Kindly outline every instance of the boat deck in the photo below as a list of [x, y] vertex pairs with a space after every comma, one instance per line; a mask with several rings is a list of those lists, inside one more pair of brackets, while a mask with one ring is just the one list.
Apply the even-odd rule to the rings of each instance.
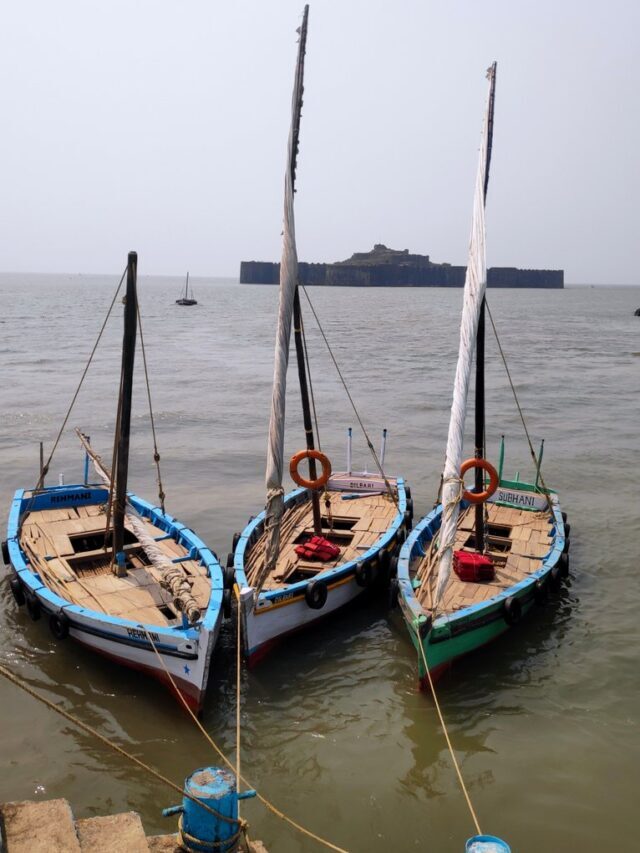
[[[119, 578], [111, 571], [111, 547], [104, 549], [106, 518], [105, 508], [102, 504], [44, 510], [27, 513], [21, 524], [20, 545], [32, 567], [50, 590], [73, 604], [121, 618], [160, 626], [172, 624], [181, 617], [174, 605], [171, 593], [160, 586], [161, 571], [151, 564], [133, 533], [125, 528], [125, 551], [127, 555], [127, 574]], [[179, 562], [192, 587], [192, 595], [203, 610], [208, 606], [210, 587], [205, 568], [196, 559]], [[188, 555], [189, 551], [170, 538], [164, 538], [165, 532], [144, 519], [149, 535], [158, 539], [157, 544], [169, 560]]]
[[[541, 566], [542, 559], [549, 551], [552, 541], [548, 512], [534, 512], [487, 503], [488, 553], [493, 560], [495, 567], [495, 578], [491, 581], [477, 582], [460, 580], [453, 570], [438, 609], [440, 613], [447, 614], [490, 599], [501, 591], [521, 581]], [[431, 610], [437, 580], [439, 535], [437, 533], [429, 545], [425, 556], [414, 561], [411, 567], [411, 575], [422, 582], [415, 595], [425, 609]], [[454, 550], [474, 552], [475, 537], [474, 533], [475, 507], [469, 507], [460, 515]]]
[[[322, 535], [340, 548], [340, 554], [333, 560], [324, 562], [304, 560], [296, 554], [295, 547], [314, 535], [312, 507], [311, 500], [285, 509], [282, 520], [280, 554], [276, 565], [265, 581], [263, 589], [267, 590], [280, 588], [357, 559], [365, 552], [389, 529], [397, 512], [396, 504], [389, 494], [363, 494], [355, 498], [343, 500], [344, 491], [330, 490], [321, 495]], [[254, 585], [264, 564], [266, 549], [266, 535], [264, 531], [245, 553], [245, 571], [249, 584]], [[328, 509], [325, 502], [327, 496], [330, 502]]]

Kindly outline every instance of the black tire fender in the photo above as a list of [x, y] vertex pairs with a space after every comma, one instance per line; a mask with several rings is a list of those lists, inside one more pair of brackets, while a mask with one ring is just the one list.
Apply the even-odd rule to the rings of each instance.
[[562, 580], [562, 574], [559, 565], [555, 565], [551, 570], [549, 574], [549, 583], [552, 590], [556, 591], [560, 588]]
[[379, 552], [378, 559], [378, 575], [382, 584], [387, 586], [390, 576], [390, 567], [391, 559], [387, 550], [383, 550]]
[[571, 540], [567, 538], [566, 540], [565, 538], [565, 542], [563, 550], [563, 554], [568, 554], [569, 550], [570, 550]]
[[229, 552], [227, 556], [226, 564], [226, 568], [233, 567], [234, 563], [234, 554], [233, 552]]
[[375, 577], [375, 570], [372, 562], [357, 562], [355, 570], [355, 577], [357, 585], [363, 588], [365, 588], [371, 585]]
[[237, 532], [235, 532], [233, 537], [232, 544], [232, 551], [235, 552], [238, 543], [241, 537], [241, 533]]
[[413, 519], [414, 511], [414, 503], [412, 498], [407, 498], [406, 505], [406, 510], [409, 514], [409, 518]]
[[391, 579], [396, 578], [397, 574], [398, 562], [398, 556], [394, 555], [390, 560], [389, 567], [389, 572]]
[[61, 641], [65, 639], [69, 636], [69, 631], [70, 623], [66, 614], [62, 611], [50, 615], [49, 622], [49, 627], [55, 639]]
[[38, 621], [41, 616], [41, 608], [40, 603], [36, 595], [30, 591], [25, 592], [25, 603], [27, 611], [32, 621]]
[[224, 589], [222, 597], [222, 609], [224, 618], [228, 619], [231, 618], [232, 612], [232, 596], [231, 589]]
[[393, 577], [389, 583], [388, 594], [388, 608], [391, 610], [395, 609], [398, 605], [399, 591], [399, 582], [397, 578]]
[[10, 563], [8, 544], [7, 540], [3, 540], [1, 544], [2, 556], [5, 565], [9, 565]]
[[562, 511], [561, 514], [562, 520], [563, 518], [563, 523], [565, 523], [566, 524], [568, 517], [567, 513], [564, 511]]
[[235, 572], [233, 566], [226, 565], [228, 566], [223, 569], [223, 588], [231, 590], [235, 583]]
[[317, 580], [308, 583], [305, 589], [304, 595], [307, 605], [312, 609], [320, 610], [326, 603], [328, 595], [328, 591], [325, 583], [321, 581]]
[[537, 605], [542, 606], [547, 604], [549, 595], [548, 584], [544, 578], [538, 578], [534, 585], [534, 600]]
[[564, 527], [564, 536], [566, 541], [568, 541], [570, 536], [571, 528], [571, 524], [565, 522]]
[[569, 557], [568, 553], [564, 552], [560, 556], [557, 565], [562, 579], [568, 577], [569, 571]]
[[21, 583], [18, 577], [15, 575], [10, 578], [10, 588], [15, 601], [18, 606], [23, 606], [25, 603], [25, 597], [23, 588]]
[[405, 541], [407, 537], [407, 533], [403, 525], [398, 531], [397, 536], [397, 546], [400, 548]]
[[411, 512], [407, 509], [404, 514], [404, 520], [405, 530], [407, 531], [411, 530], [412, 524], [412, 516]]
[[504, 603], [504, 618], [508, 625], [514, 625], [518, 623], [522, 616], [522, 609], [519, 599], [513, 596], [509, 596]]

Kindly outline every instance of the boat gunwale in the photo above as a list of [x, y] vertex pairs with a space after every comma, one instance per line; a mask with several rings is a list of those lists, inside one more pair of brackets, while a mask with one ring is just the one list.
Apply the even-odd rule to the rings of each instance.
[[[433, 620], [432, 633], [442, 629], [447, 630], [454, 623], [460, 622], [502, 603], [505, 599], [523, 592], [549, 573], [557, 563], [564, 549], [565, 544], [564, 525], [557, 493], [550, 489], [542, 490], [528, 483], [500, 479], [500, 486], [511, 488], [519, 487], [526, 491], [535, 491], [549, 496], [553, 507], [554, 519], [552, 534], [554, 539], [547, 554], [540, 558], [541, 566], [516, 583], [500, 591], [490, 598], [482, 602], [470, 605], [450, 614], [441, 614]], [[410, 564], [418, 546], [424, 546], [424, 534], [434, 521], [439, 522], [435, 528], [431, 528], [431, 540], [440, 527], [443, 504], [439, 504], [415, 525], [401, 549], [398, 558], [397, 576], [399, 584], [399, 592], [415, 619], [429, 615], [430, 611], [420, 603], [414, 589], [410, 574]], [[406, 618], [407, 626], [411, 629], [415, 629], [415, 625]], [[462, 509], [471, 505], [466, 501], [461, 502]], [[510, 506], [505, 502], [499, 502], [499, 506]], [[521, 507], [511, 507], [525, 510]]]
[[[172, 516], [131, 492], [127, 493], [128, 499], [140, 514], [170, 534], [177, 543], [195, 550], [207, 571], [207, 576], [210, 582], [210, 596], [204, 616], [194, 626], [163, 626], [126, 619], [76, 604], [54, 592], [41, 580], [37, 572], [32, 569], [19, 543], [20, 523], [25, 510], [25, 493], [31, 490], [17, 489], [13, 498], [7, 526], [7, 541], [11, 566], [22, 582], [36, 595], [42, 598], [58, 612], [64, 612], [122, 628], [143, 629], [166, 639], [197, 640], [202, 627], [209, 632], [214, 631], [222, 613], [222, 601], [223, 581], [222, 569], [215, 555], [193, 531]], [[78, 491], [107, 492], [103, 485], [92, 484], [68, 484], [70, 485], [48, 487], [38, 491], [38, 495], [55, 493], [62, 494]], [[177, 650], [173, 644], [168, 645], [155, 643], [160, 651]], [[144, 639], [133, 644], [151, 647]], [[76, 504], [66, 506], [91, 505], [91, 500]], [[77, 630], [85, 630], [84, 625], [78, 625]]]
[[[404, 522], [407, 505], [407, 498], [404, 478], [398, 476], [396, 483], [398, 502], [398, 510], [389, 526], [358, 559], [351, 560], [336, 567], [321, 569], [313, 578], [300, 580], [288, 585], [269, 590], [261, 590], [258, 600], [272, 604], [278, 602], [284, 596], [289, 600], [293, 600], [294, 596], [302, 596], [310, 581], [323, 580], [340, 580], [353, 572], [357, 564], [373, 558], [389, 545]], [[252, 588], [248, 581], [244, 568], [245, 551], [251, 537], [260, 529], [260, 534], [264, 525], [266, 510], [263, 510], [259, 515], [252, 519], [242, 531], [234, 552], [234, 570], [239, 589]], [[284, 499], [285, 507], [293, 503], [303, 503], [299, 498], [310, 494], [310, 490], [303, 487], [289, 492]]]

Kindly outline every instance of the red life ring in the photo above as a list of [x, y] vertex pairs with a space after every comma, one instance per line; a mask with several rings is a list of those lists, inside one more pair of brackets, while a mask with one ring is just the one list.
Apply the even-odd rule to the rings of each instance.
[[[321, 489], [328, 481], [332, 471], [332, 467], [330, 461], [326, 455], [317, 450], [308, 450], [300, 451], [292, 456], [290, 462], [290, 475], [294, 482], [301, 487], [313, 490]], [[298, 472], [298, 465], [305, 459], [314, 459], [320, 462], [322, 466], [322, 474], [314, 480], [308, 480], [303, 478]]]
[[489, 484], [487, 489], [481, 492], [470, 492], [466, 490], [463, 493], [463, 499], [472, 504], [481, 504], [487, 501], [495, 492], [499, 484], [499, 478], [496, 470], [493, 465], [483, 458], [472, 458], [463, 462], [461, 469], [461, 478], [463, 478], [465, 473], [472, 468], [479, 468], [485, 471], [489, 476]]

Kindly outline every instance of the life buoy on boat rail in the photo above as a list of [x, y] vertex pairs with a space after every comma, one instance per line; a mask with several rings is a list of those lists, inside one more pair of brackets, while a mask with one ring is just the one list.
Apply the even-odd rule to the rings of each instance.
[[472, 504], [481, 504], [487, 501], [495, 492], [499, 483], [499, 478], [496, 470], [493, 465], [483, 458], [471, 458], [464, 461], [461, 466], [460, 475], [462, 479], [465, 473], [472, 468], [479, 468], [485, 471], [489, 476], [489, 485], [484, 491], [478, 492], [470, 492], [466, 489], [463, 493], [463, 499]]
[[[332, 471], [331, 462], [325, 454], [315, 449], [306, 449], [296, 453], [291, 457], [289, 469], [291, 477], [296, 484], [301, 487], [313, 490], [321, 489], [328, 481]], [[322, 474], [314, 480], [309, 480], [302, 477], [298, 471], [298, 465], [305, 459], [314, 459], [322, 464]]]

